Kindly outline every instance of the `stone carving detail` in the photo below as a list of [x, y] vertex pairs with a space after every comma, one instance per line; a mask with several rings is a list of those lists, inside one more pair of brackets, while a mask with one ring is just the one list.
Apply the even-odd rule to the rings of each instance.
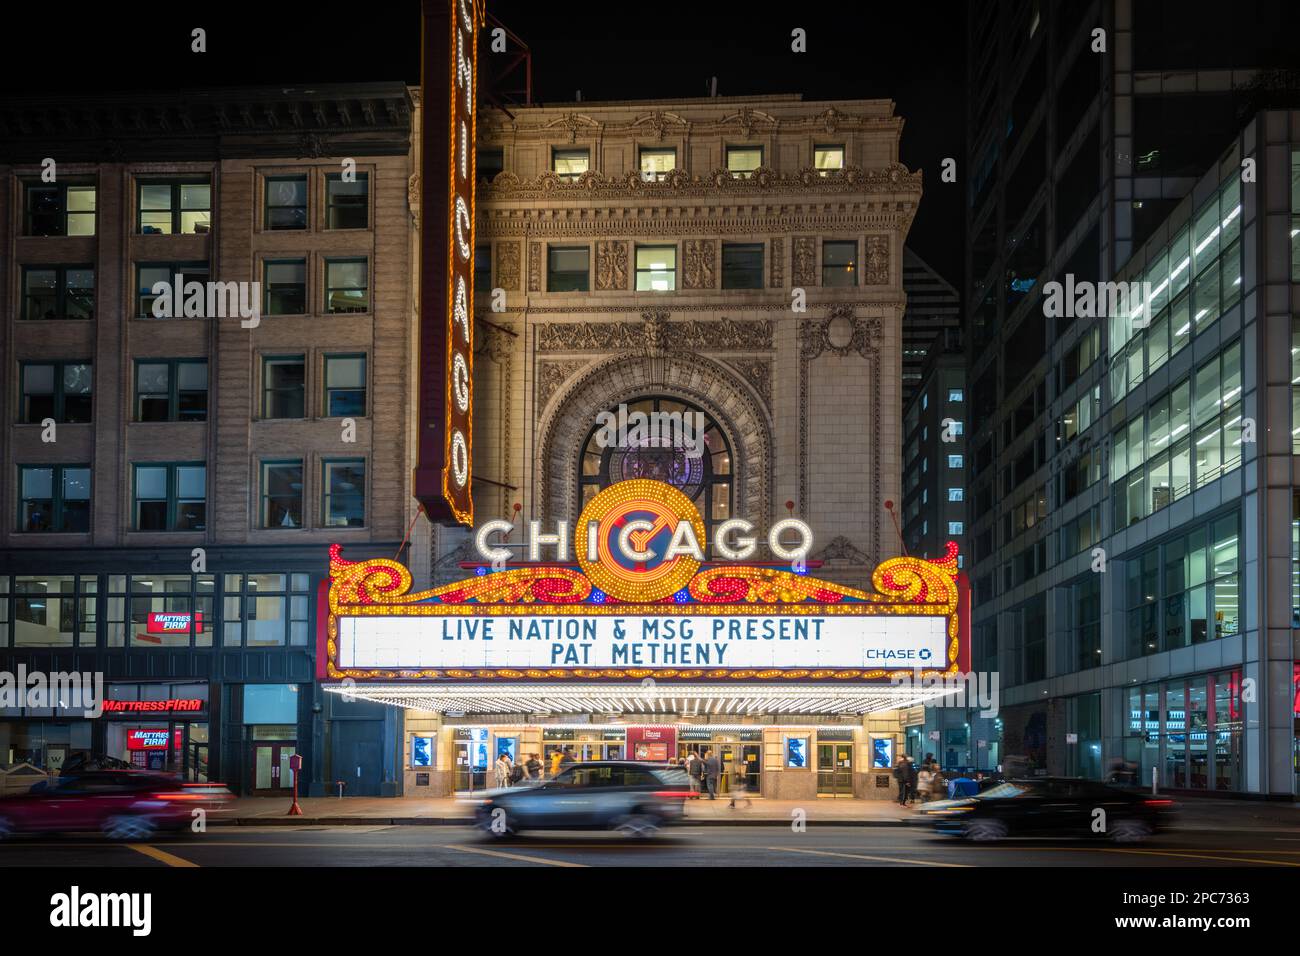
[[619, 175], [589, 170], [573, 181], [564, 181], [549, 170], [528, 181], [507, 170], [497, 175], [491, 183], [480, 186], [479, 197], [493, 199], [540, 199], [568, 193], [628, 198], [639, 194], [642, 198], [659, 193], [666, 198], [689, 197], [715, 198], [718, 189], [740, 194], [812, 194], [853, 192], [863, 194], [920, 194], [923, 174], [910, 172], [903, 164], [891, 164], [886, 167], [868, 170], [852, 164], [830, 176], [812, 168], [778, 173], [764, 166], [746, 178], [735, 177], [726, 169], [713, 170], [703, 174], [689, 175], [679, 170], [661, 180], [643, 181], [636, 171]]
[[730, 364], [739, 372], [744, 379], [752, 385], [766, 407], [771, 408], [771, 393], [772, 389], [771, 370], [771, 362], [766, 359], [748, 359], [730, 360]]
[[[859, 355], [868, 360], [871, 395], [869, 415], [872, 447], [881, 448], [881, 368], [880, 341], [884, 323], [880, 315], [859, 320], [851, 307], [840, 305], [830, 309], [825, 319], [802, 321], [799, 326], [799, 382], [798, 513], [808, 513], [808, 451], [811, 362], [827, 351], [839, 356]], [[869, 501], [873, 510], [871, 529], [871, 547], [874, 554], [881, 554], [882, 477], [878, 458], [874, 456], [870, 462]]]
[[538, 350], [542, 352], [631, 351], [693, 352], [702, 350], [725, 351], [769, 351], [773, 346], [773, 324], [771, 320], [733, 320], [726, 318], [714, 321], [691, 320], [682, 322], [667, 321], [667, 313], [644, 313], [641, 322], [542, 323], [537, 326]]
[[550, 400], [563, 384], [576, 374], [586, 363], [582, 361], [570, 361], [566, 362], [544, 361], [537, 365], [537, 392], [536, 407], [539, 411], [545, 408]]
[[859, 549], [845, 536], [840, 535], [832, 539], [825, 548], [815, 554], [813, 559], [825, 562], [846, 562], [853, 565], [871, 565], [871, 559], [869, 555]]
[[711, 238], [685, 241], [683, 289], [711, 289], [716, 287], [716, 270], [715, 263], [716, 241]]
[[520, 285], [520, 250], [518, 241], [502, 241], [497, 243], [497, 286], [508, 291], [519, 291]]
[[769, 284], [770, 288], [781, 288], [784, 284], [784, 241], [782, 237], [772, 238], [770, 245]]
[[816, 270], [816, 241], [814, 237], [794, 237], [793, 245], [792, 283], [794, 287], [810, 287], [815, 286], [817, 281]]
[[541, 292], [541, 243], [535, 242], [529, 242], [528, 288], [528, 292]]
[[885, 236], [867, 236], [866, 241], [866, 264], [864, 284], [869, 285], [881, 285], [889, 283], [889, 238]]
[[412, 173], [408, 179], [408, 210], [414, 224], [418, 228], [420, 221], [421, 178], [419, 173]]
[[515, 337], [512, 330], [504, 326], [500, 326], [494, 323], [481, 322], [477, 325], [483, 330], [476, 338], [476, 352], [489, 358], [499, 364], [507, 363], [513, 350]]
[[619, 240], [611, 240], [597, 242], [597, 265], [596, 286], [597, 290], [615, 290], [622, 291], [628, 289], [628, 248], [626, 242]]

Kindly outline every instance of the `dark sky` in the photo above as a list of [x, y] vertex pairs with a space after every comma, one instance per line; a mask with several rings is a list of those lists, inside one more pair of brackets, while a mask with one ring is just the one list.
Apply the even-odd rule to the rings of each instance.
[[[954, 0], [894, 4], [852, 3], [765, 5], [701, 2], [675, 7], [635, 2], [591, 8], [526, 0], [489, 0], [489, 10], [527, 43], [532, 51], [534, 101], [571, 101], [579, 89], [584, 100], [702, 96], [709, 78], [717, 75], [719, 95], [802, 93], [805, 98], [892, 98], [906, 121], [901, 150], [904, 164], [925, 171], [925, 193], [907, 244], [960, 288], [962, 217], [959, 185], [939, 182], [940, 160], [963, 155], [965, 5]], [[4, 15], [8, 42], [0, 66], [0, 90], [25, 92], [196, 87], [390, 80], [418, 81], [418, 0], [378, 0], [319, 4], [267, 0], [261, 3], [8, 4]], [[791, 30], [806, 29], [808, 53], [791, 53]], [[207, 30], [207, 53], [190, 51], [192, 28]]]

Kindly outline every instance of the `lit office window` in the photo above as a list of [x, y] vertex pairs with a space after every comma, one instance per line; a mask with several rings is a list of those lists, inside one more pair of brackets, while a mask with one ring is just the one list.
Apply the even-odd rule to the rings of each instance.
[[366, 313], [369, 309], [368, 262], [365, 258], [326, 260], [326, 284], [325, 293], [326, 313]]
[[29, 236], [93, 236], [96, 232], [96, 186], [84, 185], [33, 183], [26, 186], [25, 201], [25, 234]]
[[963, 523], [959, 521], [953, 521], [948, 523], [948, 535], [959, 536], [963, 534]]
[[637, 246], [636, 251], [636, 291], [671, 291], [675, 289], [676, 262], [676, 246]]
[[639, 152], [639, 162], [642, 179], [648, 181], [663, 181], [666, 177], [667, 173], [676, 168], [676, 148], [642, 148]]
[[964, 500], [964, 492], [963, 488], [957, 487], [950, 487], [948, 490], [948, 502], [960, 502]]
[[206, 182], [138, 182], [137, 187], [137, 232], [141, 234], [207, 234], [211, 227], [211, 185]]
[[840, 145], [826, 145], [814, 147], [814, 167], [823, 177], [829, 172], [844, 169], [844, 147]]
[[326, 417], [362, 416], [366, 414], [366, 356], [354, 355], [326, 355], [325, 360], [325, 382], [324, 413]]
[[950, 389], [948, 395], [948, 402], [962, 402], [964, 399], [964, 394], [962, 389]]
[[552, 171], [562, 180], [568, 182], [576, 181], [583, 174], [589, 170], [590, 154], [587, 149], [554, 149], [552, 155]]
[[948, 455], [948, 467], [950, 468], [959, 469], [963, 467], [963, 456], [959, 454]]
[[728, 169], [735, 178], [748, 178], [763, 164], [763, 147], [737, 146], [727, 146], [726, 151], [726, 160]]

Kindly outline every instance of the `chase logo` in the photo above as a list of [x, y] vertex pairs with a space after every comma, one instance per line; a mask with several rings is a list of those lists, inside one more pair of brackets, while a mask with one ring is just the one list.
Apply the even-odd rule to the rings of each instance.
[[598, 493], [585, 506], [578, 521], [579, 535], [585, 528], [588, 540], [575, 542], [580, 564], [593, 583], [608, 595], [620, 601], [646, 603], [661, 600], [684, 588], [702, 564], [689, 550], [698, 551], [698, 543], [706, 538], [703, 522], [693, 502], [673, 486], [647, 479], [631, 479], [611, 486]]

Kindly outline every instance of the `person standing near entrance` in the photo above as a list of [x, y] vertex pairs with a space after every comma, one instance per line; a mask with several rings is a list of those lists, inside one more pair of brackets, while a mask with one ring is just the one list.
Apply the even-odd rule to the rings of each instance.
[[918, 791], [921, 796], [922, 802], [928, 801], [931, 796], [931, 790], [933, 781], [935, 774], [929, 763], [924, 763], [921, 768], [918, 775]]
[[525, 779], [531, 781], [537, 781], [541, 779], [542, 775], [542, 764], [536, 753], [531, 753], [528, 760], [524, 763]]
[[749, 797], [746, 777], [747, 773], [747, 766], [742, 760], [738, 759], [731, 766], [730, 791], [731, 796], [729, 808], [735, 809], [737, 805], [737, 800], [743, 800], [747, 808], [753, 804]]
[[698, 795], [701, 790], [701, 782], [703, 771], [703, 766], [698, 754], [694, 751], [690, 751], [687, 756], [686, 761], [685, 768], [689, 776], [691, 789], [693, 794]]
[[549, 772], [551, 779], [559, 774], [561, 765], [564, 755], [563, 750], [557, 749], [551, 754], [550, 761], [550, 768]]
[[910, 759], [905, 753], [898, 757], [892, 773], [898, 785], [898, 802], [900, 806], [907, 806], [910, 787], [910, 774], [909, 769], [912, 765]]
[[495, 778], [497, 787], [502, 788], [510, 786], [511, 780], [511, 776], [513, 768], [508, 754], [503, 751], [499, 755], [498, 759], [495, 765]]
[[717, 755], [711, 750], [705, 750], [704, 769], [710, 801], [716, 799], [720, 784], [721, 764]]

